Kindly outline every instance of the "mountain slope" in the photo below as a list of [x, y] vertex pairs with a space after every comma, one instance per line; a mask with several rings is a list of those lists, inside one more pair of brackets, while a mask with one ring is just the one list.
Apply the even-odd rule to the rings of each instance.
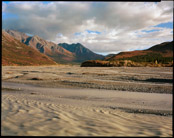
[[29, 36], [24, 33], [16, 31], [17, 30], [12, 30], [6, 29], [5, 31], [12, 36], [18, 40], [24, 43]]
[[105, 59], [106, 60], [111, 61], [119, 59], [129, 58], [137, 56], [150, 55], [155, 54], [159, 54], [163, 57], [173, 57], [173, 41], [171, 42], [166, 42], [153, 46], [150, 48], [146, 50], [128, 51], [130, 52], [121, 52], [109, 58]]
[[4, 31], [2, 31], [2, 65], [56, 65], [56, 63], [51, 59], [45, 55], [37, 51], [30, 47], [29, 47], [13, 37], [6, 32]]
[[38, 36], [34, 35], [36, 36], [30, 37], [29, 37], [25, 43], [26, 44], [34, 48], [39, 50], [42, 53], [46, 54], [48, 56], [53, 58], [55, 60], [53, 61], [64, 63], [62, 62], [70, 61], [74, 59], [74, 56], [72, 52], [71, 54], [71, 52], [52, 42], [49, 42], [43, 39]]
[[15, 38], [27, 45], [50, 57], [54, 59], [54, 61], [58, 62], [59, 63], [70, 62], [75, 59], [75, 57], [73, 53], [56, 44], [52, 42], [49, 42], [36, 35], [32, 36], [31, 37], [26, 35], [26, 34], [16, 31], [12, 30], [6, 30], [6, 32], [13, 36]]
[[88, 49], [81, 44], [79, 43], [75, 44], [59, 43], [58, 45], [68, 50], [69, 51], [71, 51], [76, 57], [75, 61], [78, 62], [82, 62], [86, 60], [89, 60], [94, 59], [92, 60], [99, 59], [104, 59], [104, 56], [97, 54]]
[[97, 54], [86, 48], [82, 45], [80, 43], [74, 44], [69, 44], [71, 45], [64, 43], [56, 44], [52, 42], [49, 42], [36, 35], [32, 36], [28, 36], [24, 33], [19, 32], [14, 30], [6, 30], [6, 32], [13, 36], [15, 38], [19, 40], [25, 44], [52, 58], [53, 58], [53, 60], [59, 63], [77, 63], [82, 62], [86, 60], [104, 59], [104, 56], [100, 55]]
[[81, 64], [82, 67], [94, 67], [98, 66], [103, 67], [108, 67], [117, 66], [115, 67], [122, 66], [131, 66], [138, 67], [149, 66], [154, 67], [166, 66], [170, 67], [173, 66], [173, 41], [171, 42], [165, 42], [154, 46], [146, 50], [133, 51], [125, 52], [121, 52], [110, 57], [111, 56], [104, 57], [106, 58], [102, 61], [93, 60], [89, 61], [86, 61]]
[[173, 57], [173, 41], [169, 42], [165, 42], [154, 46], [146, 50], [149, 51], [158, 52], [162, 54], [162, 56], [167, 57]]

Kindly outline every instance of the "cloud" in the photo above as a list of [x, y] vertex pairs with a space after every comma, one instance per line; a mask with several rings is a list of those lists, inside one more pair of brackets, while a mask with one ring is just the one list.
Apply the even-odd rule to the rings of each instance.
[[[102, 53], [116, 53], [119, 51], [124, 51], [138, 49], [144, 49], [150, 46], [160, 43], [164, 41], [171, 41], [173, 38], [173, 28], [169, 27], [165, 27], [158, 25], [169, 22], [173, 23], [173, 2], [169, 1], [164, 1], [156, 3], [149, 2], [143, 3], [145, 2], [45, 2], [32, 2], [9, 2], [7, 3], [3, 2], [2, 7], [3, 17], [2, 24], [3, 28], [12, 29], [31, 34], [38, 35], [43, 38], [57, 43], [67, 42], [68, 43], [81, 43], [87, 47], [95, 52]], [[9, 16], [13, 14], [13, 18]], [[145, 29], [145, 32], [141, 31]], [[157, 31], [151, 31], [153, 30], [159, 30]]]

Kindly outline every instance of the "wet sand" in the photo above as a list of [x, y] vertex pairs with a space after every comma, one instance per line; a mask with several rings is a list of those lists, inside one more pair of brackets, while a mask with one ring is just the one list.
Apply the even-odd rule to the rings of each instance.
[[[150, 68], [146, 69], [146, 73], [142, 68], [143, 76], [140, 76], [141, 72], [132, 68], [128, 70], [127, 68], [104, 68], [99, 72], [97, 71], [102, 68], [85, 68], [65, 66], [60, 67], [51, 67], [2, 67], [2, 102], [1, 117], [2, 121], [1, 128], [1, 134], [5, 136], [15, 135], [16, 136], [166, 136], [173, 137], [172, 126], [172, 105], [173, 101], [171, 92], [169, 91], [173, 84], [169, 81], [172, 77], [172, 68], [154, 68], [156, 69]], [[89, 87], [85, 87], [88, 81], [95, 81], [100, 84], [97, 86], [102, 86], [103, 82], [113, 81], [114, 78], [124, 78], [115, 83], [122, 83], [122, 87], [127, 83], [140, 83], [135, 90], [138, 91], [122, 91], [113, 89], [109, 90], [105, 87], [98, 89]], [[164, 86], [163, 89], [167, 91], [166, 93], [139, 91], [137, 90], [141, 90], [142, 82], [144, 85], [151, 84], [149, 86], [155, 91], [157, 86], [161, 87]], [[155, 78], [156, 75], [156, 80], [166, 80], [163, 82], [147, 82], [134, 80], [130, 81], [129, 78], [132, 77], [143, 80], [147, 80], [149, 78]], [[74, 85], [61, 83], [61, 81], [65, 81], [80, 82], [78, 87]], [[96, 81], [96, 77], [99, 74], [99, 81]], [[105, 73], [105, 78], [100, 75]], [[107, 87], [112, 84], [106, 84]], [[125, 80], [126, 76], [130, 77]], [[120, 73], [121, 70], [124, 73]], [[84, 74], [88, 72], [88, 75]]]

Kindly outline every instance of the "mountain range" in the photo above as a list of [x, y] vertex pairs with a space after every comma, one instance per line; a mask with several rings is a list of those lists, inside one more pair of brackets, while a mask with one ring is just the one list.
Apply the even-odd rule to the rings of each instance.
[[57, 63], [55, 62], [50, 58], [44, 54], [39, 52], [40, 51], [35, 50], [32, 48], [24, 44], [7, 33], [8, 32], [2, 31], [2, 65], [56, 65]]
[[164, 57], [173, 57], [173, 41], [171, 42], [164, 42], [160, 44], [155, 45], [151, 47], [148, 49], [144, 50], [140, 50], [125, 52], [121, 52], [117, 54], [111, 56], [111, 57], [106, 58], [104, 59], [110, 61], [120, 59], [130, 58], [132, 57], [145, 55], [152, 54], [159, 54]]
[[151, 48], [144, 50], [140, 50], [124, 52], [121, 52], [117, 54], [111, 54], [107, 56], [106, 56], [104, 60], [92, 60], [86, 61], [81, 64], [82, 67], [94, 67], [98, 66], [101, 67], [124, 66], [173, 66], [173, 41], [169, 42], [166, 42], [152, 46]]
[[96, 59], [104, 59], [104, 56], [100, 55], [97, 54], [88, 49], [81, 44], [80, 43], [74, 44], [70, 44], [64, 43], [56, 44], [52, 42], [50, 42], [36, 35], [33, 36], [29, 36], [24, 33], [13, 30], [5, 30], [6, 32], [12, 36], [17, 39], [21, 42], [48, 56], [49, 57], [51, 57], [55, 62], [60, 63], [80, 63], [87, 60]]
[[129, 63], [129, 66], [142, 66], [142, 64], [138, 64], [142, 61], [145, 66], [144, 62], [152, 64], [157, 63], [163, 64], [168, 64], [169, 62], [173, 64], [173, 42], [165, 42], [151, 47], [151, 48], [144, 50], [140, 50], [124, 52], [121, 52], [117, 54], [111, 54], [104, 56], [97, 54], [93, 52], [81, 44], [80, 43], [72, 44], [62, 43], [56, 44], [52, 42], [46, 40], [36, 35], [32, 36], [28, 36], [27, 34], [17, 31], [13, 30], [2, 30], [2, 65], [38, 65], [47, 64], [47, 65], [60, 63], [67, 64], [77, 64], [82, 63], [81, 66], [125, 66]]

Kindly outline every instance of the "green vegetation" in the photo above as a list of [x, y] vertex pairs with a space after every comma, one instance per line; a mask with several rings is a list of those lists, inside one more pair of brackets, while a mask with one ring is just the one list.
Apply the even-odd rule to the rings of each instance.
[[157, 64], [159, 63], [164, 64], [168, 64], [166, 63], [172, 62], [173, 58], [174, 57], [164, 57], [159, 53], [147, 53], [149, 54], [136, 56], [125, 58], [121, 58], [118, 60], [130, 60], [136, 62], [149, 62]]

